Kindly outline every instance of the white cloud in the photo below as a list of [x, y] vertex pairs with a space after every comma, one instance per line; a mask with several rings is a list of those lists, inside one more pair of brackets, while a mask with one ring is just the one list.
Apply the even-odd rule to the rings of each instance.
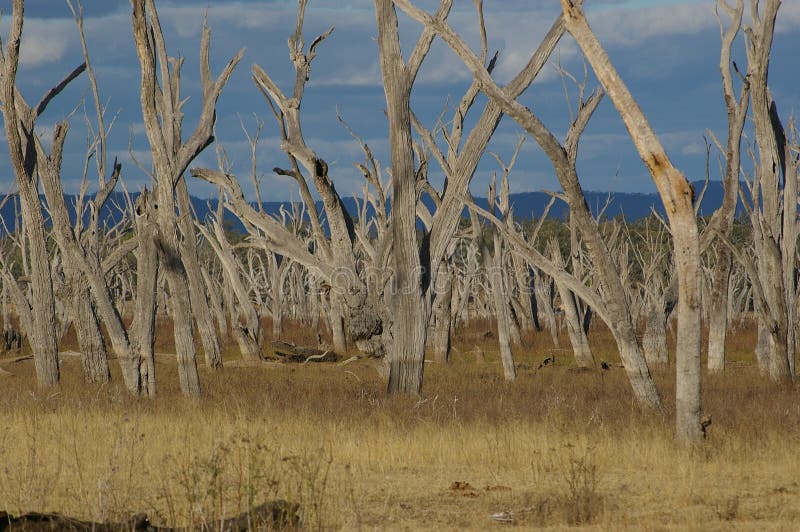
[[670, 36], [689, 35], [709, 30], [716, 31], [717, 25], [712, 2], [701, 4], [680, 4], [639, 9], [610, 9], [597, 12], [588, 11], [587, 17], [603, 45], [634, 46], [652, 38]]
[[[24, 20], [23, 33], [20, 51], [20, 69], [30, 69], [57, 62], [63, 59], [71, 43], [77, 41], [75, 26], [71, 20], [61, 19], [43, 19], [32, 18]], [[4, 34], [8, 32], [10, 23], [5, 20], [0, 25]]]
[[788, 0], [782, 3], [781, 7], [778, 13], [776, 24], [776, 33], [797, 33], [800, 28], [800, 2]]

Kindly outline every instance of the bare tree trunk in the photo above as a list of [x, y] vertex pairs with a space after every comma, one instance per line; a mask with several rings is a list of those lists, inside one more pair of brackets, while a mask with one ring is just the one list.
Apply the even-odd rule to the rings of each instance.
[[520, 323], [520, 328], [522, 332], [535, 330], [536, 328], [534, 321], [534, 293], [531, 276], [529, 272], [530, 267], [522, 258], [515, 254], [512, 254], [512, 262], [519, 292], [519, 302], [521, 309], [517, 316]]
[[674, 243], [674, 258], [678, 275], [679, 299], [677, 311], [678, 327], [676, 364], [677, 374], [676, 397], [676, 433], [678, 440], [684, 443], [696, 442], [703, 438], [703, 431], [700, 423], [701, 407], [701, 338], [699, 278], [700, 274], [700, 256], [699, 237], [693, 202], [694, 194], [685, 176], [672, 166], [661, 144], [638, 105], [617, 73], [606, 53], [590, 28], [579, 5], [569, 0], [561, 0], [567, 29], [575, 38], [619, 112], [642, 159], [646, 164], [659, 191], [669, 219]]
[[71, 309], [73, 318], [72, 322], [76, 332], [85, 377], [88, 382], [106, 383], [111, 378], [108, 360], [108, 355], [87, 281], [79, 271], [70, 271], [67, 276], [72, 289]]
[[32, 113], [27, 116], [20, 116], [17, 109], [16, 78], [23, 24], [24, 1], [14, 0], [10, 32], [4, 59], [2, 80], [0, 84], [3, 105], [2, 109], [11, 165], [18, 185], [22, 212], [23, 228], [28, 245], [30, 274], [32, 328], [26, 332], [31, 346], [38, 383], [44, 386], [54, 386], [60, 381], [55, 322], [55, 300], [42, 207], [38, 193], [38, 179], [36, 173], [36, 156], [33, 152], [31, 136], [36, 135], [33, 126], [36, 116]]
[[768, 375], [770, 370], [770, 332], [763, 322], [763, 321], [760, 317], [757, 321], [757, 338], [755, 348], [756, 359], [758, 364], [759, 370], [762, 375]]
[[209, 302], [211, 307], [218, 331], [221, 334], [227, 335], [228, 330], [227, 321], [225, 313], [223, 292], [226, 291], [224, 287], [217, 284], [211, 277], [206, 267], [201, 269], [206, 293], [209, 297]]
[[751, 2], [753, 22], [747, 33], [746, 49], [748, 61], [748, 79], [751, 90], [752, 113], [758, 156], [753, 182], [750, 186], [752, 202], [748, 209], [751, 217], [755, 255], [754, 261], [731, 246], [731, 251], [743, 262], [748, 271], [754, 291], [754, 301], [760, 322], [770, 333], [769, 375], [775, 382], [790, 383], [793, 377], [792, 372], [794, 345], [791, 331], [794, 327], [796, 246], [798, 230], [796, 217], [797, 211], [797, 173], [791, 171], [792, 163], [787, 167], [785, 132], [768, 87], [768, 70], [776, 17], [781, 3], [777, 0], [766, 0], [762, 3]]
[[489, 276], [497, 325], [498, 339], [505, 380], [512, 381], [516, 379], [516, 370], [510, 338], [509, 329], [511, 319], [507, 293], [504, 280], [503, 255], [503, 242], [496, 230], [493, 236], [494, 248], [492, 256], [492, 261], [489, 271]]
[[719, 244], [717, 248], [717, 255], [716, 259], [720, 264], [715, 265], [712, 285], [711, 300], [709, 306], [708, 370], [717, 373], [725, 370], [725, 343], [728, 326], [728, 304], [730, 285], [731, 257], [730, 252], [725, 244]]
[[537, 272], [535, 281], [536, 285], [537, 309], [543, 313], [547, 328], [550, 334], [553, 345], [556, 349], [560, 348], [559, 329], [556, 319], [555, 312], [553, 305], [554, 293], [553, 295], [554, 283], [545, 273]]
[[[213, 130], [216, 116], [215, 107], [220, 94], [242, 56], [243, 50], [230, 60], [216, 80], [211, 75], [209, 60], [210, 52], [210, 30], [204, 24], [200, 47], [200, 75], [202, 87], [201, 111], [196, 128], [185, 141], [182, 137], [183, 101], [180, 92], [180, 69], [183, 61], [168, 57], [164, 38], [154, 0], [132, 0], [132, 26], [141, 73], [140, 95], [142, 112], [153, 161], [158, 207], [159, 242], [164, 273], [168, 283], [180, 385], [184, 395], [199, 395], [201, 390], [197, 369], [192, 310], [186, 268], [181, 258], [182, 247], [177, 234], [179, 227], [175, 212], [175, 188], [179, 187], [188, 166], [213, 140]], [[196, 281], [200, 284], [199, 274]], [[190, 230], [187, 236], [195, 232]]]
[[212, 369], [218, 369], [222, 367], [222, 359], [217, 332], [212, 318], [210, 305], [202, 275], [202, 268], [199, 262], [193, 212], [185, 178], [181, 178], [176, 187], [177, 201], [180, 215], [178, 224], [182, 235], [181, 258], [184, 265], [189, 289], [192, 312], [202, 342], [206, 365]]
[[10, 296], [9, 295], [8, 281], [0, 279], [2, 283], [2, 292], [0, 296], [2, 299], [0, 302], [0, 317], [3, 322], [3, 342], [0, 348], [0, 354], [5, 354], [5, 352], [11, 349], [13, 341], [16, 337], [16, 333], [12, 324], [11, 319], [8, 300]]
[[344, 316], [342, 310], [343, 304], [336, 294], [332, 293], [330, 301], [329, 318], [329, 322], [331, 329], [334, 351], [344, 354], [347, 350], [347, 342], [344, 323]]
[[279, 309], [277, 313], [273, 314], [272, 321], [272, 334], [274, 339], [278, 339], [282, 336], [283, 324], [283, 314]]
[[173, 329], [180, 385], [184, 395], [199, 395], [201, 391], [196, 361], [196, 353], [194, 343], [194, 322], [192, 314], [187, 274], [180, 256], [175, 213], [173, 189], [168, 179], [163, 179], [157, 185], [157, 195], [159, 207], [157, 218], [160, 231], [159, 234], [165, 275], [169, 291]]
[[[585, 330], [577, 308], [577, 303], [574, 294], [562, 283], [556, 281], [555, 284], [558, 290], [561, 301], [567, 327], [568, 334], [576, 362], [579, 367], [591, 368], [595, 365], [592, 351], [589, 345]], [[564, 263], [559, 246], [558, 241], [554, 239], [549, 241], [548, 245], [551, 257], [555, 265], [564, 267]]]
[[[724, 98], [728, 117], [728, 136], [725, 150], [726, 164], [724, 180], [724, 193], [722, 205], [704, 232], [712, 238], [717, 230], [725, 240], [729, 237], [735, 215], [739, 188], [741, 139], [749, 104], [750, 86], [749, 82], [743, 84], [738, 100], [734, 91], [731, 56], [731, 49], [737, 35], [741, 28], [744, 6], [742, 0], [738, 0], [734, 8], [729, 6], [725, 0], [718, 0], [717, 5], [730, 16], [730, 24], [722, 34], [722, 42], [719, 65], [721, 74]], [[709, 313], [708, 368], [710, 372], [722, 372], [725, 366], [725, 340], [728, 324], [728, 303], [730, 287], [731, 255], [727, 242], [717, 241], [715, 248], [716, 260], [713, 267]], [[715, 221], [719, 221], [719, 227], [713, 227]], [[701, 248], [706, 248], [705, 242], [701, 242]], [[720, 18], [721, 31], [723, 26]]]
[[411, 135], [410, 95], [413, 79], [406, 69], [401, 52], [397, 17], [391, 0], [375, 0], [382, 77], [387, 106], [392, 168], [392, 233], [393, 237], [392, 264], [394, 268], [393, 285], [393, 339], [390, 356], [389, 393], [421, 394], [424, 365], [424, 350], [430, 309], [423, 290], [423, 282], [428, 289], [432, 273], [430, 264], [421, 265], [416, 233], [417, 194], [416, 187], [416, 173]]
[[153, 199], [150, 192], [144, 190], [137, 199], [135, 208], [136, 214], [136, 237], [139, 242], [137, 250], [137, 272], [136, 295], [134, 310], [134, 318], [131, 326], [136, 363], [130, 371], [135, 372], [139, 387], [149, 397], [155, 397], [157, 391], [154, 354], [157, 304], [157, 292], [159, 263], [157, 246], [158, 236], [158, 229]]
[[[508, 322], [509, 336], [512, 344], [520, 345], [522, 342], [520, 327], [515, 307], [513, 303], [513, 298], [510, 287], [506, 286], [506, 293], [508, 298], [506, 303], [509, 320]], [[508, 276], [504, 275], [507, 283], [511, 282]]]
[[649, 366], [653, 367], [657, 365], [664, 366], [668, 365], [669, 361], [667, 346], [666, 328], [667, 316], [662, 308], [656, 303], [651, 303], [645, 318], [645, 329], [642, 341], [642, 346], [644, 354]]
[[455, 269], [449, 265], [443, 265], [439, 279], [445, 283], [437, 292], [434, 301], [432, 314], [435, 322], [432, 337], [433, 343], [434, 359], [440, 363], [446, 363], [450, 361], [451, 351], [452, 300]]
[[271, 301], [272, 329], [273, 339], [279, 339], [282, 334], [282, 326], [284, 310], [284, 291], [285, 287], [284, 278], [284, 272], [286, 269], [285, 261], [289, 260], [285, 257], [281, 257], [280, 264], [275, 253], [271, 252], [269, 257], [270, 269], [270, 289]]
[[561, 295], [567, 328], [576, 362], [579, 367], [589, 368], [593, 368], [595, 364], [594, 356], [584, 327], [577, 308], [577, 302], [573, 293], [557, 284]]

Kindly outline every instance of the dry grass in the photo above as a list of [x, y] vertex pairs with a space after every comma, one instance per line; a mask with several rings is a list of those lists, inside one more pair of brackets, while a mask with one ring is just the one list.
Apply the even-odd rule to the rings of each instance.
[[[714, 421], [705, 446], [688, 452], [672, 444], [672, 371], [662, 370], [655, 375], [667, 407], [664, 415], [639, 411], [633, 404], [623, 371], [581, 372], [570, 370], [567, 352], [557, 356], [557, 365], [537, 369], [540, 361], [553, 352], [546, 332], [526, 339], [526, 347], [518, 347], [519, 379], [511, 385], [504, 382], [493, 340], [482, 339], [490, 324], [476, 323], [457, 334], [455, 360], [446, 367], [431, 363], [426, 367], [424, 399], [386, 398], [383, 383], [367, 361], [338, 366], [227, 368], [217, 373], [201, 370], [205, 395], [197, 401], [180, 397], [174, 361], [159, 356], [159, 397], [153, 401], [128, 398], [117, 377], [109, 386], [84, 385], [78, 359], [65, 359], [61, 387], [51, 390], [37, 389], [30, 360], [1, 366], [15, 375], [0, 378], [0, 507], [13, 513], [34, 510], [57, 511], [85, 519], [114, 521], [136, 512], [147, 512], [156, 524], [203, 526], [278, 496], [301, 503], [304, 527], [315, 529], [483, 530], [508, 526], [489, 518], [506, 519], [521, 527], [667, 530], [792, 529], [800, 519], [800, 460], [800, 399], [797, 388], [778, 388], [761, 379], [752, 363], [753, 331], [744, 327], [731, 340], [731, 353], [736, 362], [724, 376], [706, 377], [704, 404]], [[599, 359], [615, 361], [607, 333], [599, 329], [591, 334]], [[299, 338], [308, 332], [290, 329], [287, 336]]]

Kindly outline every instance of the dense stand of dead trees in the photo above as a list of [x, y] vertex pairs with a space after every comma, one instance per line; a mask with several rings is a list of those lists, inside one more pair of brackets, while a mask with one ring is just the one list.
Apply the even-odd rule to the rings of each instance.
[[[498, 57], [489, 55], [482, 2], [475, 2], [481, 49], [473, 51], [447, 22], [452, 0], [442, 0], [434, 14], [422, 11], [409, 0], [375, 0], [377, 47], [386, 102], [391, 158], [383, 163], [342, 116], [342, 128], [362, 149], [364, 160], [354, 164], [365, 178], [356, 213], [349, 213], [336, 186], [337, 175], [306, 141], [300, 112], [313, 61], [333, 28], [307, 43], [304, 28], [307, 0], [299, 0], [297, 22], [288, 42], [295, 83], [283, 89], [267, 71], [253, 63], [252, 78], [274, 120], [287, 164], [272, 171], [295, 180], [301, 199], [276, 216], [263, 210], [256, 153], [264, 122], [246, 134], [251, 146], [251, 176], [234, 176], [220, 148], [217, 168], [190, 168], [194, 159], [214, 142], [215, 103], [243, 56], [242, 50], [214, 77], [209, 66], [211, 31], [204, 23], [200, 44], [201, 104], [193, 129], [185, 131], [180, 75], [184, 59], [170, 56], [154, 0], [133, 0], [131, 21], [141, 74], [141, 108], [152, 158], [151, 187], [131, 196], [120, 186], [125, 172], [116, 160], [109, 164], [107, 140], [110, 128], [84, 37], [82, 6], [70, 4], [83, 46], [84, 60], [32, 106], [26, 102], [16, 83], [24, 19], [24, 0], [15, 0], [1, 65], [4, 127], [17, 190], [0, 201], [13, 204], [17, 217], [3, 220], [0, 272], [4, 350], [19, 349], [23, 335], [32, 351], [39, 383], [49, 387], [59, 382], [58, 344], [70, 324], [75, 328], [87, 382], [106, 382], [110, 377], [109, 360], [114, 354], [131, 394], [156, 395], [154, 352], [156, 315], [161, 312], [171, 317], [182, 392], [201, 394], [194, 339], [198, 335], [207, 366], [222, 368], [221, 344], [233, 338], [243, 358], [258, 361], [266, 355], [266, 338], [280, 339], [284, 317], [330, 331], [332, 351], [357, 351], [376, 360], [391, 393], [421, 394], [426, 348], [443, 364], [450, 360], [452, 327], [479, 318], [493, 317], [505, 379], [515, 379], [514, 348], [526, 334], [550, 333], [557, 348], [560, 329], [565, 329], [577, 366], [593, 369], [592, 323], [601, 319], [612, 333], [635, 398], [643, 408], [661, 409], [662, 401], [650, 371], [668, 363], [667, 330], [675, 327], [676, 423], [678, 440], [689, 443], [701, 439], [701, 326], [709, 324], [708, 370], [725, 369], [725, 332], [753, 308], [760, 330], [757, 360], [764, 373], [779, 383], [793, 380], [798, 346], [798, 138], [794, 122], [784, 124], [769, 90], [768, 66], [779, 0], [752, 1], [748, 18], [743, 1], [717, 0], [721, 40], [720, 71], [729, 127], [723, 140], [710, 133], [709, 161], [718, 150], [725, 196], [721, 208], [702, 221], [696, 216], [702, 198], [675, 167], [582, 13], [580, 0], [562, 0], [562, 11], [522, 69], [503, 87], [491, 76]], [[663, 200], [667, 219], [654, 216], [642, 225], [607, 220], [588, 208], [577, 170], [580, 137], [604, 97], [616, 107]], [[487, 209], [472, 202], [469, 185], [503, 115], [515, 121], [546, 155], [561, 186], [536, 224], [520, 226], [509, 199], [509, 183], [523, 136], [508, 163], [496, 155], [500, 180], [492, 179]], [[594, 90], [579, 82], [577, 108], [560, 139], [518, 100], [535, 79], [567, 32], [575, 39], [600, 85]], [[66, 85], [88, 77], [93, 107], [82, 185], [75, 206], [69, 206], [61, 182], [62, 157], [70, 117], [58, 122], [47, 146], [35, 132], [36, 121]], [[413, 113], [410, 93], [434, 39], [441, 39], [473, 74], [473, 83], [433, 124]], [[213, 183], [220, 191], [218, 206], [206, 220], [194, 219], [187, 181], [189, 175]], [[569, 205], [564, 238], [547, 238], [542, 231], [550, 207], [558, 200]], [[422, 33], [406, 56], [401, 50], [397, 11], [422, 25]], [[750, 240], [734, 240], [736, 204], [746, 209]], [[733, 65], [730, 52], [739, 38], [745, 41], [746, 67]], [[226, 212], [242, 222], [246, 233], [236, 238], [224, 229]], [[433, 164], [446, 178], [440, 189], [427, 179]], [[252, 179], [258, 203], [244, 196], [241, 179]], [[742, 141], [749, 122], [755, 139], [751, 146]], [[272, 318], [272, 331], [263, 330], [264, 317]], [[743, 148], [753, 165], [742, 165]], [[479, 109], [479, 93], [489, 97]]]

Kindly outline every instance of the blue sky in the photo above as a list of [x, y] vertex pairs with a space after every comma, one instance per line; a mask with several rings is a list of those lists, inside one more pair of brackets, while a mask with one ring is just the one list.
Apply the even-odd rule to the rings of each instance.
[[[692, 181], [705, 177], [703, 133], [709, 128], [723, 138], [726, 123], [718, 72], [719, 36], [713, 1], [643, 0], [586, 0], [586, 10], [593, 27], [660, 136], [674, 162]], [[294, 28], [296, 3], [288, 0], [157, 1], [170, 52], [185, 57], [183, 94], [192, 97], [186, 106], [185, 133], [190, 133], [198, 97], [197, 57], [202, 16], [207, 11], [212, 33], [212, 68], [216, 73], [239, 48], [246, 47], [245, 56], [219, 100], [217, 134], [247, 192], [252, 190], [249, 178], [249, 147], [240, 122], [253, 129], [256, 115], [266, 122], [257, 154], [264, 200], [284, 200], [297, 196], [290, 181], [272, 174], [271, 167], [288, 165], [278, 146], [276, 125], [264, 100], [249, 78], [254, 62], [269, 72], [288, 91], [293, 79], [285, 41]], [[304, 126], [307, 143], [328, 161], [337, 188], [347, 196], [359, 192], [363, 181], [353, 164], [361, 161], [361, 150], [336, 120], [336, 109], [369, 144], [385, 166], [389, 166], [388, 144], [371, 0], [311, 0], [306, 17], [306, 42], [333, 25], [337, 29], [319, 49], [303, 105]], [[139, 72], [130, 30], [130, 8], [128, 0], [85, 0], [84, 5], [87, 35], [93, 62], [110, 114], [118, 116], [110, 139], [110, 154], [121, 159], [126, 187], [135, 191], [150, 179], [132, 163], [128, 145], [138, 160], [148, 164], [148, 147], [138, 101]], [[77, 31], [65, 2], [58, 0], [28, 0], [19, 84], [27, 100], [33, 101], [81, 61]], [[578, 165], [585, 189], [643, 192], [655, 190], [610, 102], [604, 100], [582, 139]], [[521, 67], [557, 14], [557, 0], [484, 0], [490, 50], [501, 52], [495, 77], [503, 83]], [[421, 72], [412, 101], [415, 114], [432, 127], [444, 106], [458, 99], [471, 80], [467, 71], [444, 45], [436, 43]], [[771, 87], [784, 120], [800, 107], [800, 74], [795, 57], [800, 45], [800, 0], [786, 0], [781, 8], [771, 67]], [[561, 80], [551, 64], [521, 100], [562, 136], [570, 119]], [[547, 160], [529, 138], [511, 177], [512, 192], [559, 188]], [[65, 190], [77, 191], [85, 150], [86, 128], [81, 110], [72, 119], [64, 170]], [[87, 95], [87, 78], [79, 78], [40, 119], [40, 131], [45, 135]], [[472, 1], [456, 0], [450, 21], [473, 46], [479, 45]], [[552, 59], [581, 79], [583, 64], [575, 42], [566, 35]], [[489, 149], [507, 160], [522, 130], [505, 118]], [[473, 194], [483, 195], [497, 163], [487, 155], [473, 181]], [[415, 22], [403, 19], [400, 27], [408, 50], [421, 29]], [[5, 192], [13, 180], [4, 155], [0, 159], [0, 191]], [[10, 0], [0, 0], [0, 33], [7, 35]], [[216, 192], [204, 183], [189, 182], [193, 195], [212, 196]], [[209, 149], [196, 164], [216, 166], [215, 150]], [[740, 65], [746, 64], [741, 45], [733, 53]], [[437, 3], [424, 0], [417, 4], [432, 11]], [[442, 174], [432, 167], [434, 182]], [[716, 162], [710, 174], [718, 179]]]

